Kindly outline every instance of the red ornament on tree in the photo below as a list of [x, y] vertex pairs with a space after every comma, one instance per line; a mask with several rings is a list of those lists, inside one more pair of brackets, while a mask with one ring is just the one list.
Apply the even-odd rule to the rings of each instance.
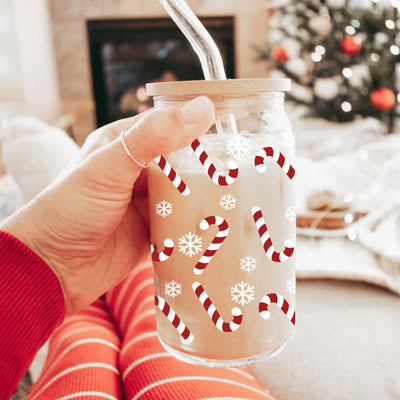
[[390, 89], [385, 87], [380, 88], [376, 89], [370, 94], [370, 102], [372, 106], [376, 109], [383, 111], [387, 111], [391, 110], [394, 106], [396, 102], [396, 97], [394, 92]]
[[345, 35], [347, 36], [344, 36], [340, 43], [340, 47], [343, 54], [350, 55], [355, 55], [359, 54], [362, 48], [361, 43], [354, 38], [354, 36], [349, 35]]
[[277, 9], [274, 7], [270, 8], [268, 8], [267, 11], [267, 15], [268, 19], [270, 19], [274, 18], [277, 12]]
[[271, 57], [277, 61], [280, 62], [284, 63], [284, 62], [288, 61], [289, 57], [287, 51], [281, 46], [274, 46], [271, 52]]

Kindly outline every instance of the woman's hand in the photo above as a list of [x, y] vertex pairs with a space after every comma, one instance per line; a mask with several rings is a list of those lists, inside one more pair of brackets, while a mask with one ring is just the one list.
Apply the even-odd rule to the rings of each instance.
[[166, 154], [190, 144], [192, 140], [206, 132], [214, 120], [214, 109], [210, 100], [203, 96], [176, 108], [165, 110], [151, 110], [141, 115], [112, 123], [97, 130], [90, 135], [82, 149], [76, 163], [65, 170], [52, 184], [30, 203], [3, 223], [0, 227], [21, 240], [45, 261], [58, 277], [64, 293], [67, 314], [76, 311], [89, 304], [116, 284], [149, 255], [149, 239], [147, 221], [148, 208], [145, 177], [140, 166], [132, 161], [124, 150], [118, 135], [126, 130], [125, 140], [129, 150], [139, 162], [145, 164], [161, 154]]

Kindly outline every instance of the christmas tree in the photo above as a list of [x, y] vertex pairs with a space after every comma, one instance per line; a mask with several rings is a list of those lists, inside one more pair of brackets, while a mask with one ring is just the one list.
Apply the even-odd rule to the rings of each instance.
[[330, 0], [278, 1], [271, 0], [267, 3], [271, 37], [265, 49], [260, 50], [261, 57], [269, 60], [271, 68], [292, 79], [293, 89], [288, 98], [296, 103], [305, 105], [310, 115], [324, 118], [332, 121], [345, 122], [364, 117], [372, 116], [382, 121], [390, 132], [394, 131], [399, 113], [397, 103], [399, 87], [398, 82], [400, 55], [400, 20], [399, 16], [400, 0], [391, 0], [390, 5], [383, 5], [377, 0], [372, 0], [369, 7], [360, 8], [361, 1]]

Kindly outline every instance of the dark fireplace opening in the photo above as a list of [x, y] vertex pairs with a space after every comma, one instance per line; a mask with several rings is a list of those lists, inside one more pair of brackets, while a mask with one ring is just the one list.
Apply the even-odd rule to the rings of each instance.
[[[146, 96], [145, 83], [160, 81], [204, 79], [199, 60], [184, 36], [170, 18], [158, 19], [96, 20], [87, 22], [90, 51], [93, 87], [96, 109], [97, 125], [101, 126], [117, 119], [137, 114], [152, 106], [152, 99]], [[200, 19], [214, 39], [221, 53], [228, 78], [235, 78], [234, 57], [234, 17], [208, 17]]]

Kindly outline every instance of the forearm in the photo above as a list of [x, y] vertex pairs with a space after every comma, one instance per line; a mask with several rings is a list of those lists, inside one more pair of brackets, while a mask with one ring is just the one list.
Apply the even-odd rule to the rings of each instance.
[[63, 320], [65, 314], [63, 293], [59, 282], [56, 276], [43, 260], [16, 238], [5, 232], [0, 231], [0, 267], [1, 271], [0, 284], [0, 322], [1, 326], [0, 339], [0, 399], [8, 399], [12, 394], [19, 380], [28, 368], [38, 349], [43, 345], [57, 325]]

